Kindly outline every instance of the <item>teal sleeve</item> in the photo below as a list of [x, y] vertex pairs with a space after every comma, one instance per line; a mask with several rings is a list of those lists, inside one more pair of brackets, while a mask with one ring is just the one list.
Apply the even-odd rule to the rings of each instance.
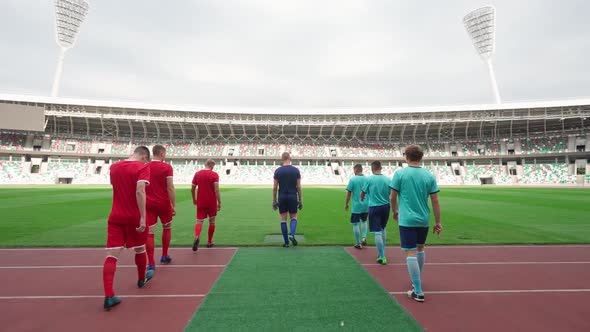
[[363, 190], [361, 191], [366, 193], [364, 194], [368, 194], [369, 190], [369, 181], [366, 181], [363, 185], [361, 190]]
[[347, 185], [346, 189], [348, 192], [352, 192], [352, 181], [349, 181], [348, 185]]
[[434, 194], [439, 192], [440, 190], [436, 182], [436, 179], [433, 175], [431, 182], [431, 187], [430, 194]]
[[394, 190], [399, 192], [400, 190], [401, 179], [401, 175], [399, 171], [394, 174], [393, 178], [390, 183], [389, 187]]

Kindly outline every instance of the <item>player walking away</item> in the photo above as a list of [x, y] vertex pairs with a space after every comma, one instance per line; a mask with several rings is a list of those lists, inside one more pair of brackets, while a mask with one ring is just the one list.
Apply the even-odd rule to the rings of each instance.
[[[352, 196], [352, 201], [351, 222], [355, 239], [355, 248], [362, 249], [362, 246], [366, 246], [367, 227], [368, 205], [368, 201], [361, 202], [361, 192], [365, 183], [366, 183], [367, 179], [363, 174], [363, 166], [357, 163], [354, 167], [354, 172], [355, 176], [350, 179], [346, 189], [347, 193], [345, 205], [345, 210], [349, 210], [349, 204]], [[359, 227], [359, 221], [362, 226], [362, 239], [361, 236], [361, 227]]]
[[[435, 224], [433, 232], [439, 236], [442, 230], [439, 201], [438, 196], [439, 189], [434, 175], [419, 166], [423, 156], [423, 150], [418, 146], [410, 145], [405, 150], [408, 167], [396, 172], [391, 182], [391, 207], [394, 214], [394, 218], [399, 224], [401, 247], [405, 252], [408, 271], [414, 288], [406, 293], [409, 297], [422, 303], [425, 299], [421, 283], [421, 275], [425, 259], [425, 253], [424, 249], [429, 228], [430, 212], [428, 205], [428, 197], [430, 196], [435, 217]], [[399, 212], [398, 209], [398, 198], [399, 200]]]
[[[301, 184], [301, 177], [299, 169], [291, 165], [291, 158], [290, 153], [284, 152], [281, 157], [282, 161], [282, 166], [277, 169], [274, 174], [273, 197], [273, 210], [279, 210], [281, 221], [281, 230], [284, 241], [283, 247], [289, 247], [289, 238], [294, 246], [297, 246], [298, 243], [295, 237], [297, 225], [297, 210], [303, 208]], [[289, 213], [290, 219], [290, 237], [288, 236], [287, 223], [287, 213]], [[278, 193], [278, 202], [277, 199], [277, 191]]]
[[150, 183], [150, 169], [146, 164], [150, 159], [150, 150], [143, 145], [135, 149], [133, 155], [128, 159], [114, 163], [110, 168], [110, 180], [113, 190], [113, 198], [111, 211], [108, 220], [106, 249], [107, 253], [103, 268], [103, 281], [105, 296], [104, 309], [108, 310], [122, 302], [114, 293], [113, 285], [117, 262], [123, 248], [132, 248], [135, 252], [135, 263], [137, 267], [138, 277], [137, 286], [142, 289], [151, 277], [146, 276], [146, 251], [145, 246], [147, 238], [146, 217], [146, 196], [145, 187]]
[[213, 171], [215, 163], [212, 159], [208, 159], [205, 165], [205, 169], [198, 171], [193, 178], [191, 191], [193, 202], [197, 208], [197, 220], [195, 226], [195, 239], [193, 243], [192, 250], [197, 252], [199, 244], [202, 226], [205, 219], [209, 218], [208, 239], [207, 248], [211, 248], [214, 244], [212, 240], [215, 230], [215, 224], [217, 212], [221, 210], [221, 202], [219, 188], [219, 175]]
[[373, 175], [368, 178], [361, 192], [361, 202], [368, 198], [369, 214], [369, 226], [370, 232], [374, 234], [375, 238], [375, 242], [378, 252], [377, 263], [384, 265], [388, 263], [385, 256], [386, 236], [386, 228], [390, 213], [390, 179], [381, 173], [382, 167], [380, 161], [374, 161], [371, 165]]
[[171, 239], [171, 229], [173, 216], [176, 214], [176, 198], [173, 180], [173, 170], [172, 166], [164, 162], [166, 155], [166, 148], [161, 145], [155, 145], [152, 150], [153, 154], [153, 160], [148, 165], [150, 169], [150, 185], [146, 188], [147, 198], [147, 202], [146, 211], [149, 230], [146, 246], [148, 261], [148, 269], [147, 274], [152, 276], [155, 270], [154, 247], [154, 236], [157, 222], [159, 218], [163, 226], [162, 239], [162, 254], [159, 263], [168, 264], [172, 261], [168, 253]]

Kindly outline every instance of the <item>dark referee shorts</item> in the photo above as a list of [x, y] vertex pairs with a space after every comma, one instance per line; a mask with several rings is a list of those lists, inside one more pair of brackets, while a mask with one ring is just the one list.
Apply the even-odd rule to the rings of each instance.
[[279, 196], [278, 204], [279, 206], [279, 211], [280, 213], [284, 213], [288, 212], [291, 214], [295, 214], [298, 210], [298, 206], [297, 195], [286, 195], [284, 196]]
[[413, 227], [399, 226], [400, 234], [400, 242], [402, 250], [408, 251], [411, 250], [416, 250], [418, 245], [419, 246], [425, 245], [428, 233], [429, 227]]
[[380, 232], [385, 229], [388, 222], [389, 217], [390, 213], [390, 205], [386, 204], [381, 206], [369, 207], [369, 211], [368, 215], [369, 219], [369, 228], [370, 232], [374, 233], [376, 232]]
[[361, 221], [366, 221], [368, 217], [368, 213], [366, 212], [362, 213], [352, 213], [351, 216], [351, 224], [355, 224]]

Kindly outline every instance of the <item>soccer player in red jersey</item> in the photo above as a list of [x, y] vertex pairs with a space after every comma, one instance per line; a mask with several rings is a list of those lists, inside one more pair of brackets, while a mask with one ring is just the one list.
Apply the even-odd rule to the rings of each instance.
[[208, 239], [207, 248], [211, 248], [213, 244], [212, 240], [215, 229], [215, 221], [217, 212], [221, 210], [221, 202], [219, 188], [219, 175], [213, 171], [215, 164], [214, 160], [208, 159], [205, 165], [205, 169], [198, 171], [193, 178], [191, 190], [193, 201], [197, 208], [197, 220], [195, 226], [195, 239], [192, 247], [193, 251], [197, 251], [200, 240], [200, 235], [203, 223], [206, 218], [209, 217]]
[[133, 155], [128, 159], [114, 163], [110, 168], [110, 180], [113, 190], [113, 199], [111, 211], [108, 220], [106, 249], [107, 253], [103, 268], [103, 281], [105, 296], [104, 309], [108, 310], [122, 302], [114, 293], [113, 285], [117, 261], [123, 248], [132, 248], [135, 252], [135, 259], [138, 275], [138, 287], [142, 289], [149, 280], [146, 274], [146, 251], [145, 246], [147, 238], [146, 217], [146, 198], [145, 187], [150, 183], [150, 169], [146, 164], [150, 158], [150, 150], [143, 145], [135, 149]]
[[148, 269], [147, 274], [152, 276], [155, 270], [154, 247], [154, 236], [158, 217], [163, 225], [162, 240], [162, 255], [159, 261], [163, 264], [168, 264], [172, 261], [168, 253], [171, 237], [171, 229], [173, 216], [176, 214], [175, 208], [176, 202], [175, 190], [173, 180], [173, 170], [172, 166], [164, 162], [166, 155], [166, 148], [161, 145], [155, 145], [152, 150], [153, 154], [153, 159], [148, 165], [150, 169], [150, 185], [146, 188], [147, 198], [147, 202], [146, 211], [149, 230], [146, 246], [148, 261]]

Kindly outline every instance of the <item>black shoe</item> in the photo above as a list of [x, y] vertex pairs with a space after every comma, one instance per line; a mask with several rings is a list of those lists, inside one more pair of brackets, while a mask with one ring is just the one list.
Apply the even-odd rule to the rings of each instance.
[[142, 288], [152, 279], [154, 274], [152, 273], [147, 273], [146, 271], [146, 275], [145, 279], [141, 280], [138, 280], [137, 286], [139, 287], [137, 288]]
[[290, 239], [291, 241], [293, 246], [297, 246], [298, 245], [298, 241], [296, 239], [294, 235], [293, 235], [289, 237], [291, 238]]
[[287, 243], [283, 244], [284, 249], [285, 248], [288, 248], [290, 246], [288, 245], [290, 244]]
[[363, 246], [367, 246], [367, 243], [366, 238], [362, 238], [361, 245]]
[[214, 247], [214, 243], [209, 243], [205, 246], [208, 248], [210, 248]]
[[413, 299], [418, 302], [423, 302], [425, 301], [425, 297], [424, 294], [419, 295], [415, 293], [414, 289], [407, 291], [407, 293], [408, 297]]
[[108, 311], [115, 306], [121, 303], [121, 299], [116, 296], [112, 296], [114, 297], [105, 297], [104, 304], [103, 306], [105, 311]]
[[354, 245], [354, 248], [358, 249], [362, 249], [362, 245], [358, 243]]
[[195, 253], [198, 249], [198, 247], [200, 239], [198, 238], [196, 239], [195, 239], [193, 243], [192, 249]]

